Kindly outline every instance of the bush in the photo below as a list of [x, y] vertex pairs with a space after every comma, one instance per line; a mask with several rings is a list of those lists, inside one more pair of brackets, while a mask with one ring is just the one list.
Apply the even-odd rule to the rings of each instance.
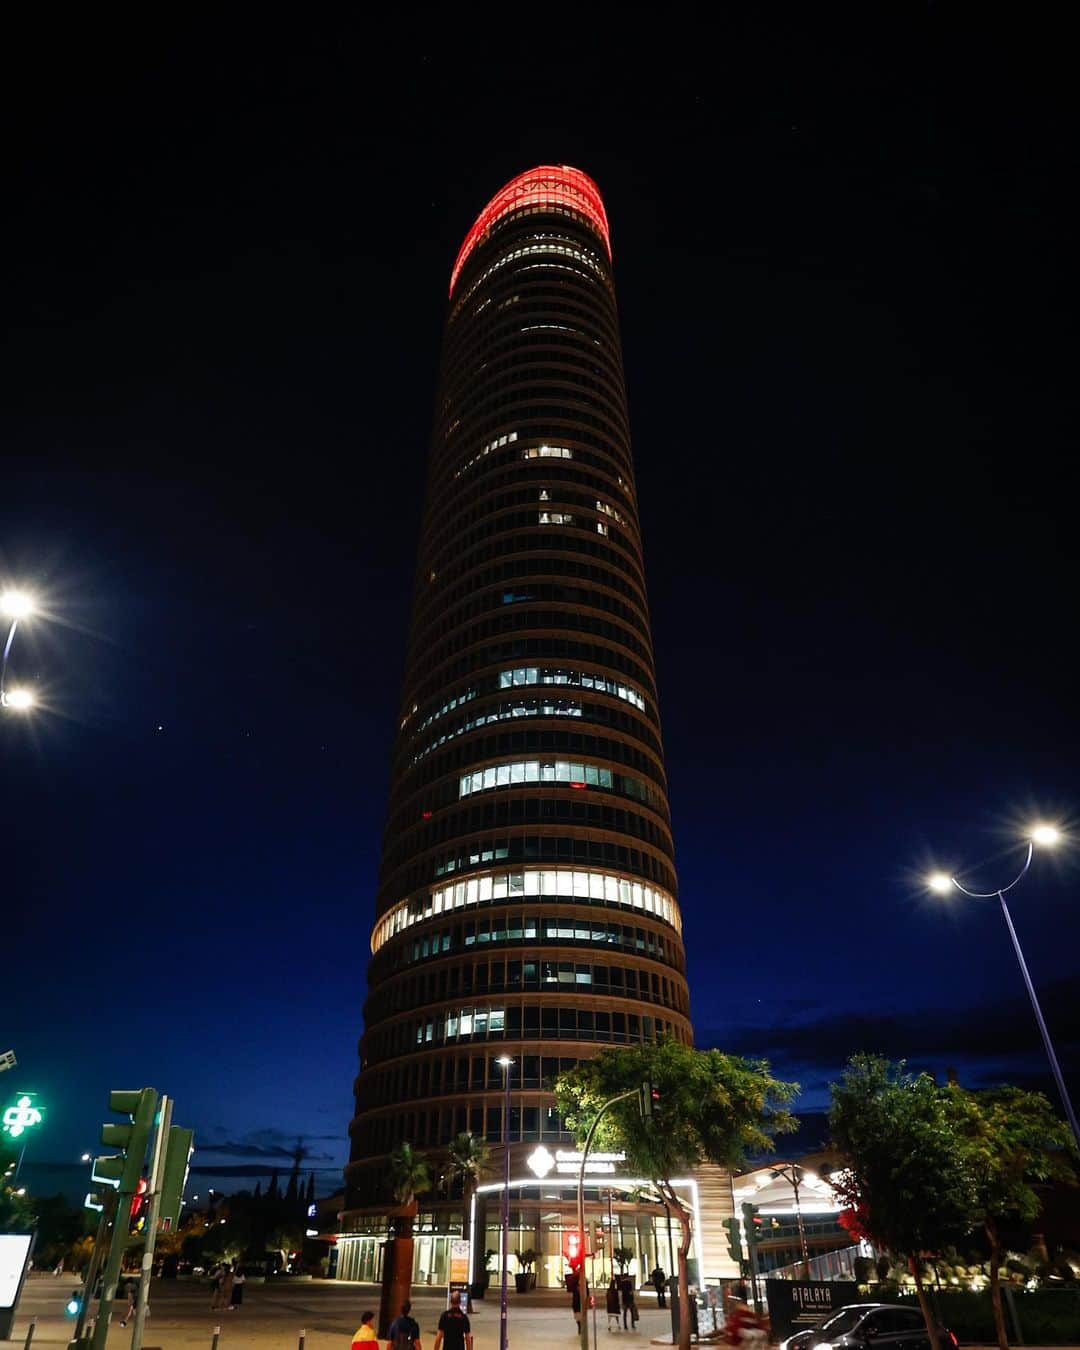
[[[1015, 1290], [1013, 1295], [1023, 1339], [1027, 1344], [1073, 1346], [1080, 1345], [1080, 1291], [1073, 1289], [1047, 1289], [1033, 1291]], [[996, 1343], [990, 1294], [988, 1289], [980, 1291], [931, 1291], [931, 1299], [943, 1323], [956, 1334], [961, 1343], [982, 1342]], [[1007, 1300], [1005, 1304], [1006, 1327], [1014, 1343], [1019, 1342], [1011, 1323]], [[899, 1299], [917, 1304], [916, 1299], [903, 1295]]]

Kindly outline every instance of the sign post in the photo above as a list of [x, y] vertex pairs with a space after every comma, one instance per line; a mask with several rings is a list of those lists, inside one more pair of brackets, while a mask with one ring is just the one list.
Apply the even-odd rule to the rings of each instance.
[[765, 1286], [769, 1317], [773, 1336], [781, 1341], [796, 1333], [818, 1325], [844, 1305], [860, 1302], [857, 1283], [845, 1281], [820, 1281], [765, 1279]]
[[447, 1297], [447, 1306], [449, 1308], [452, 1294], [457, 1291], [461, 1296], [462, 1310], [468, 1309], [470, 1281], [469, 1259], [470, 1253], [470, 1243], [468, 1239], [452, 1239], [450, 1243], [450, 1255]]

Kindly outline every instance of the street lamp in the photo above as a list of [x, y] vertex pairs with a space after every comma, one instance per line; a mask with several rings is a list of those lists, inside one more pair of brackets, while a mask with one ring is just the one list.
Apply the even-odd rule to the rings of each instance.
[[793, 1187], [796, 1217], [804, 1270], [804, 1278], [809, 1281], [811, 1277], [808, 1250], [800, 1201], [800, 1186], [805, 1177], [813, 1178], [813, 1174], [807, 1173], [798, 1164], [783, 1164], [771, 1170], [773, 1178], [781, 1177]]
[[1008, 884], [990, 892], [980, 893], [967, 888], [954, 876], [937, 871], [926, 879], [929, 888], [939, 894], [946, 894], [953, 887], [969, 898], [984, 899], [997, 898], [1007, 927], [1041, 1035], [1053, 1075], [1076, 1143], [1080, 1147], [1080, 1128], [1021, 947], [1004, 895], [1016, 886], [1028, 872], [1032, 861], [1035, 846], [1052, 847], [1062, 841], [1061, 832], [1052, 824], [1040, 823], [1031, 828], [1028, 834], [1026, 854], [1019, 872]]
[[0, 612], [11, 620], [0, 664], [0, 707], [10, 708], [20, 711], [25, 711], [32, 707], [34, 702], [33, 695], [28, 690], [20, 689], [5, 692], [5, 684], [8, 661], [19, 620], [33, 614], [34, 606], [32, 599], [24, 592], [8, 590], [0, 594]]
[[508, 1260], [510, 1167], [510, 1072], [515, 1060], [504, 1054], [495, 1061], [503, 1069], [504, 1083], [503, 1139], [504, 1147], [504, 1180], [501, 1211], [501, 1268], [500, 1333], [499, 1343], [500, 1350], [507, 1350], [508, 1340]]

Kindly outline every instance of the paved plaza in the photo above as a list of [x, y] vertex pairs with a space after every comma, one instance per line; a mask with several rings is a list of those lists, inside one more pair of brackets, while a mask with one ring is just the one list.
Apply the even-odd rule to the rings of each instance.
[[[151, 1311], [143, 1346], [171, 1350], [210, 1349], [214, 1326], [221, 1326], [219, 1350], [296, 1350], [301, 1331], [305, 1331], [305, 1350], [347, 1350], [364, 1310], [378, 1308], [378, 1289], [375, 1285], [329, 1281], [279, 1285], [246, 1285], [243, 1307], [234, 1312], [209, 1311], [212, 1289], [205, 1283], [154, 1280], [151, 1291]], [[520, 1296], [510, 1289], [509, 1350], [575, 1350], [577, 1339], [568, 1296], [547, 1292]], [[37, 1319], [33, 1347], [66, 1345], [73, 1332], [73, 1320], [63, 1315], [63, 1306], [75, 1287], [76, 1280], [35, 1274], [27, 1281], [10, 1345], [22, 1346], [31, 1317]], [[656, 1308], [655, 1296], [641, 1295], [641, 1319], [636, 1332], [607, 1333], [607, 1317], [598, 1309], [596, 1323], [601, 1344], [624, 1340], [630, 1345], [647, 1346], [651, 1338], [670, 1334], [669, 1314]], [[472, 1320], [476, 1350], [498, 1350], [499, 1292], [493, 1288], [485, 1300], [477, 1304]], [[423, 1287], [413, 1293], [413, 1310], [421, 1327], [424, 1350], [431, 1350], [438, 1317], [446, 1303], [444, 1293]], [[120, 1328], [115, 1314], [109, 1340], [110, 1350], [121, 1350], [129, 1345], [131, 1328]]]

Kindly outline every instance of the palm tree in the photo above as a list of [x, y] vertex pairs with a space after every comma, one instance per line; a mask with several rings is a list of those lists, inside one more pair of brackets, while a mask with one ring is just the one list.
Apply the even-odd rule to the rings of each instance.
[[[470, 1236], [471, 1211], [474, 1194], [481, 1177], [488, 1167], [490, 1158], [490, 1151], [484, 1141], [470, 1132], [462, 1132], [457, 1134], [448, 1149], [446, 1166], [443, 1177], [444, 1182], [460, 1181], [462, 1189], [462, 1237], [467, 1241]], [[477, 1252], [473, 1270], [470, 1274], [470, 1304], [472, 1283], [486, 1283], [486, 1274], [474, 1267], [479, 1264], [479, 1252]]]
[[467, 1240], [470, 1235], [471, 1204], [473, 1195], [482, 1175], [489, 1167], [490, 1151], [485, 1142], [470, 1132], [462, 1132], [457, 1135], [449, 1146], [444, 1181], [461, 1182], [463, 1197], [462, 1237]]
[[410, 1298], [413, 1261], [413, 1220], [417, 1211], [417, 1197], [431, 1188], [431, 1178], [425, 1155], [404, 1140], [391, 1155], [389, 1162], [389, 1181], [397, 1208], [390, 1213], [391, 1238], [385, 1259], [382, 1295], [380, 1302], [378, 1335], [383, 1338], [387, 1335], [389, 1324], [401, 1312], [404, 1302]]

